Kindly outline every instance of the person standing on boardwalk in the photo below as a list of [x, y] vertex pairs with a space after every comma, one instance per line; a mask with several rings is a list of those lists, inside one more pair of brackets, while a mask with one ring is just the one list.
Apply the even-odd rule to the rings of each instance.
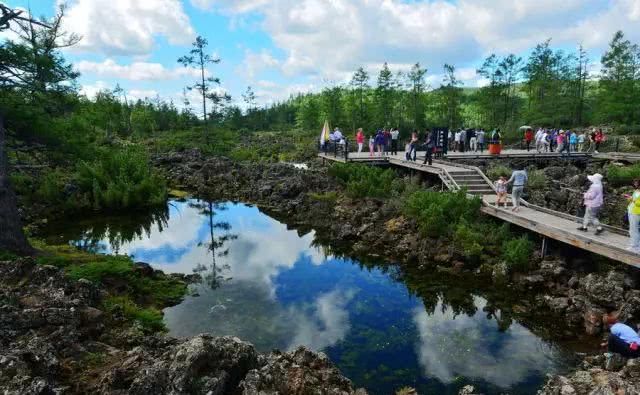
[[380, 128], [377, 132], [375, 139], [375, 143], [378, 149], [378, 152], [380, 156], [384, 156], [385, 144], [385, 137], [383, 132]]
[[598, 154], [599, 153], [600, 145], [605, 141], [605, 137], [603, 132], [602, 129], [598, 129], [595, 134], [594, 138], [595, 144], [595, 149], [594, 153]]
[[587, 152], [592, 152], [596, 150], [596, 141], [595, 136], [596, 138], [596, 132], [595, 128], [593, 128], [588, 137], [589, 137], [589, 147], [587, 150]]
[[513, 205], [512, 211], [517, 212], [520, 210], [520, 200], [522, 197], [524, 191], [524, 187], [528, 180], [528, 176], [526, 170], [522, 168], [514, 171], [513, 172], [510, 178], [507, 182], [508, 184], [513, 183], [512, 193], [512, 197]]
[[[485, 131], [482, 129], [480, 129], [477, 133], [476, 135], [477, 139], [477, 144], [479, 148], [481, 153], [483, 152], [485, 141]], [[477, 148], [476, 151], [477, 153]]]
[[375, 139], [373, 135], [369, 137], [369, 147], [370, 157], [372, 157], [374, 156], [375, 148]]
[[630, 195], [624, 195], [630, 202], [628, 206], [628, 211], [630, 240], [630, 244], [628, 250], [640, 255], [640, 179], [635, 179], [633, 182], [634, 192]]
[[426, 133], [425, 150], [426, 148], [425, 157], [423, 164], [433, 165], [432, 164], [432, 160], [434, 148], [435, 146], [433, 136], [429, 132], [427, 129]]
[[569, 132], [569, 138], [570, 152], [577, 152], [577, 145], [578, 141], [577, 132]]
[[586, 139], [586, 133], [585, 131], [581, 131], [583, 132], [578, 136], [577, 140], [578, 144], [578, 152], [583, 152], [584, 146]]
[[496, 200], [495, 208], [496, 206], [496, 208], [500, 206], [500, 204], [506, 205], [507, 187], [507, 180], [505, 176], [500, 176], [500, 177], [495, 183], [495, 187], [497, 195]]
[[598, 235], [604, 231], [598, 219], [598, 215], [603, 203], [603, 188], [602, 181], [603, 175], [596, 173], [587, 177], [591, 184], [588, 190], [583, 196], [584, 200], [585, 212], [582, 226], [577, 229], [586, 232], [590, 223], [597, 227], [595, 234]]
[[462, 129], [460, 132], [460, 144], [459, 149], [460, 147], [460, 152], [465, 152], [467, 137], [467, 133], [465, 129]]
[[475, 129], [469, 129], [468, 133], [469, 141], [469, 151], [477, 152], [477, 133]]
[[356, 141], [358, 148], [358, 153], [361, 153], [363, 149], [365, 137], [362, 128], [358, 128], [357, 130], [356, 137]]
[[410, 146], [410, 151], [409, 156], [411, 161], [416, 161], [417, 150], [419, 141], [418, 135], [418, 131], [414, 130], [412, 133], [411, 137]]
[[391, 149], [391, 134], [389, 129], [384, 129], [383, 133], [384, 137], [384, 151], [385, 155], [388, 155], [390, 153]]
[[524, 139], [527, 152], [529, 152], [531, 144], [534, 138], [534, 135], [532, 130], [527, 128], [524, 134]]
[[393, 155], [397, 155], [398, 151], [398, 145], [399, 131], [397, 128], [395, 128], [390, 131], [391, 136], [391, 152]]

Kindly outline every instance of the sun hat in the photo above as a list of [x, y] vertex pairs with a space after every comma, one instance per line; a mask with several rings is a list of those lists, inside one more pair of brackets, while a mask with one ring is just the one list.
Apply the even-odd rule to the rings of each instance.
[[587, 176], [587, 178], [590, 182], [594, 183], [595, 182], [601, 182], [601, 181], [603, 177], [601, 174], [597, 173], [595, 173], [595, 174]]

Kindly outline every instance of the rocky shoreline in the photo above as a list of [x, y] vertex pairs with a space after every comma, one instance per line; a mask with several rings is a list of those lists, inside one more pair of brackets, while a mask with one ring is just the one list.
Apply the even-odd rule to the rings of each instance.
[[[163, 171], [173, 187], [192, 192], [206, 199], [250, 202], [302, 233], [315, 231], [316, 240], [332, 246], [332, 254], [355, 257], [364, 262], [395, 262], [410, 287], [412, 281], [421, 285], [429, 279], [453, 281], [486, 298], [490, 306], [517, 320], [543, 338], [572, 338], [589, 335], [595, 342], [603, 330], [600, 318], [606, 311], [619, 310], [624, 320], [640, 318], [640, 291], [636, 289], [640, 278], [637, 271], [572, 251], [563, 258], [533, 256], [529, 269], [523, 272], [514, 271], [498, 259], [492, 258], [480, 265], [470, 262], [445, 239], [432, 239], [421, 236], [414, 221], [402, 215], [394, 199], [348, 199], [323, 166], [312, 162], [306, 171], [278, 163], [241, 163], [218, 157], [205, 157], [196, 150], [162, 155], [154, 158], [154, 165]], [[86, 280], [72, 281], [59, 268], [36, 264], [32, 258], [0, 262], [0, 386], [8, 393], [123, 393], [303, 394], [364, 394], [365, 390], [355, 390], [324, 355], [301, 348], [293, 352], [260, 354], [251, 345], [236, 338], [202, 335], [182, 340], [173, 339], [162, 334], [149, 334], [136, 325], [129, 326], [121, 313], [103, 311], [101, 302], [105, 292]], [[629, 393], [640, 393], [640, 383], [634, 362], [613, 365], [604, 363], [602, 355], [586, 357], [583, 367], [570, 375], [551, 377], [539, 394], [585, 394], [597, 387], [605, 395], [623, 387]], [[139, 270], [150, 275], [154, 272], [142, 264]], [[473, 394], [473, 389], [465, 388], [462, 393]]]
[[355, 390], [349, 380], [343, 377], [324, 354], [311, 352], [303, 347], [288, 353], [274, 352], [261, 354], [250, 344], [233, 337], [214, 337], [205, 334], [180, 340], [160, 334], [147, 334], [135, 325], [127, 327], [121, 314], [100, 310], [104, 291], [87, 280], [71, 281], [59, 268], [38, 264], [31, 258], [0, 262], [0, 386], [4, 394], [56, 394], [79, 393], [126, 394], [366, 394], [365, 390]]
[[[534, 328], [543, 331], [553, 331], [553, 336], [572, 338], [586, 334], [596, 340], [604, 331], [601, 318], [604, 313], [615, 310], [621, 312], [621, 319], [634, 321], [640, 318], [640, 290], [636, 290], [640, 276], [637, 270], [573, 250], [565, 251], [564, 257], [547, 257], [533, 256], [530, 268], [525, 272], [512, 271], [502, 262], [495, 260], [478, 267], [468, 263], [460, 253], [453, 248], [448, 240], [424, 238], [420, 235], [414, 222], [401, 215], [394, 202], [371, 199], [352, 200], [338, 195], [336, 199], [328, 201], [312, 197], [341, 190], [320, 165], [312, 164], [308, 170], [299, 170], [284, 164], [237, 163], [223, 158], [206, 158], [194, 150], [155, 158], [156, 165], [164, 170], [168, 179], [178, 188], [196, 192], [200, 196], [217, 200], [232, 200], [252, 203], [300, 231], [315, 230], [317, 239], [338, 242], [337, 253], [360, 258], [396, 262], [407, 271], [429, 274], [435, 271], [461, 279], [477, 280], [476, 290], [488, 293], [490, 303], [495, 287], [506, 287], [514, 295], [508, 303], [495, 301], [500, 308], [510, 312], [532, 328], [541, 317], [550, 316], [564, 323], [557, 328]], [[556, 393], [550, 383], [541, 393], [546, 394]], [[571, 173], [578, 183], [580, 175]], [[587, 393], [577, 389], [575, 393]], [[633, 382], [629, 388], [636, 388]]]

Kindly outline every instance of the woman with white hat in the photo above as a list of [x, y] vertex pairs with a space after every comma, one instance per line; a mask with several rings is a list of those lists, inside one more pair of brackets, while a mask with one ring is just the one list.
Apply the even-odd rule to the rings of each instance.
[[628, 211], [629, 223], [630, 241], [630, 245], [628, 249], [633, 252], [640, 254], [640, 179], [635, 179], [633, 182], [634, 192], [630, 195], [624, 196], [629, 200]]
[[591, 183], [591, 184], [588, 190], [584, 195], [584, 204], [586, 208], [582, 226], [577, 229], [587, 232], [588, 228], [587, 227], [590, 223], [597, 227], [595, 232], [596, 236], [602, 233], [603, 229], [597, 217], [603, 204], [603, 194], [602, 175], [598, 173], [586, 177]]

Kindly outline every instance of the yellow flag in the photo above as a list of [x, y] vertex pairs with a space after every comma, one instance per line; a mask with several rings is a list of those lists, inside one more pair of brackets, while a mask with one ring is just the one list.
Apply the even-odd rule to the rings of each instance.
[[320, 143], [323, 144], [327, 141], [329, 140], [329, 135], [330, 133], [328, 120], [325, 120], [325, 121], [321, 134], [320, 139]]

